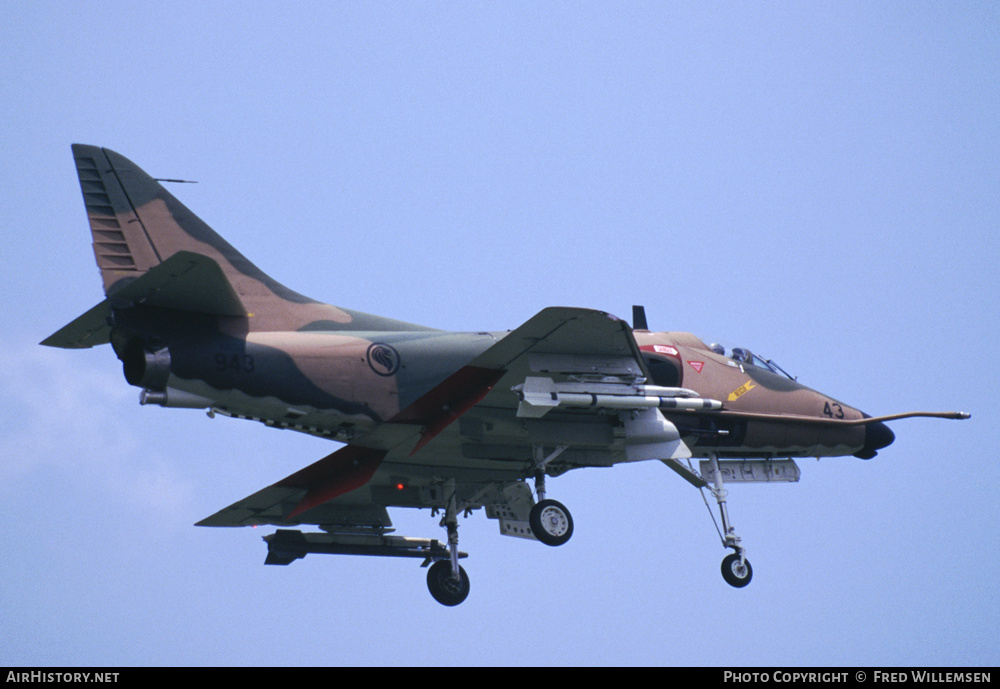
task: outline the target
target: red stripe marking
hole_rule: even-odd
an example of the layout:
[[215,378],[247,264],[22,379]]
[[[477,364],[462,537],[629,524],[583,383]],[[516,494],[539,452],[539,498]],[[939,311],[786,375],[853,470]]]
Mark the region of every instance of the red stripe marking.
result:
[[280,481],[276,485],[282,487],[306,489],[307,493],[298,504],[285,518],[291,519],[306,511],[362,486],[370,480],[385,456],[385,451],[349,445]]
[[400,423],[421,423],[424,427],[421,437],[411,454],[415,453],[451,424],[484,398],[506,372],[502,370],[466,366],[450,376],[430,391],[393,417],[389,422]]

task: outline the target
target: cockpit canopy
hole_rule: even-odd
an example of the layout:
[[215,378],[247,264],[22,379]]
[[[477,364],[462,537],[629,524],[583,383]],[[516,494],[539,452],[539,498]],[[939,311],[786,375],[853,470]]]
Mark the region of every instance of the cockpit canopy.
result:
[[[766,359],[753,353],[748,349],[740,347],[733,347],[729,355],[732,360],[742,365],[749,365],[766,370],[770,371],[776,374],[783,375],[792,380],[797,380],[792,376],[770,359]],[[711,343],[708,348],[713,352],[722,356],[726,356],[726,352],[725,347],[717,343]]]

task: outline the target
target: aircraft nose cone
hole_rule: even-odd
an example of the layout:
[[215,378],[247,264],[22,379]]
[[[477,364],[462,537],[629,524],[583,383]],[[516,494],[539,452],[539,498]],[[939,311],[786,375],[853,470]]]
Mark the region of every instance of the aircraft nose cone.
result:
[[876,456],[878,450],[888,446],[895,440],[895,436],[892,430],[882,422],[874,422],[866,425],[865,443],[861,451],[854,455],[862,459],[870,459]]

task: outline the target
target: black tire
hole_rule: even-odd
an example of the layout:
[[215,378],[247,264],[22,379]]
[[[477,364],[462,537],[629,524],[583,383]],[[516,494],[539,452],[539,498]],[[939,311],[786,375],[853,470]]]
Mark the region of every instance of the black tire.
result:
[[567,542],[573,534],[573,522],[571,514],[566,507],[557,501],[545,499],[534,505],[529,514],[529,525],[534,536],[541,542],[550,546],[558,546]]
[[749,584],[752,578],[753,571],[749,561],[744,559],[742,567],[740,564],[740,554],[734,553],[724,558],[721,567],[722,575],[726,582],[732,586],[738,588],[742,588]]
[[448,606],[457,606],[467,598],[470,590],[470,580],[464,569],[460,565],[459,570],[460,579],[456,580],[453,575],[451,560],[439,560],[430,567],[427,574],[427,582],[428,588],[433,598],[443,605]]

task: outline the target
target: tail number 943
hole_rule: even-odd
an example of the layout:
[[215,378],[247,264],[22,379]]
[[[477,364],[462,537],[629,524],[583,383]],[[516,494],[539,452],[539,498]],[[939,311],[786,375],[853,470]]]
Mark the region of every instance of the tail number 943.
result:
[[253,356],[237,353],[230,353],[220,352],[214,355],[214,362],[216,371],[221,372],[230,371],[235,372],[250,373],[255,370],[255,362]]

